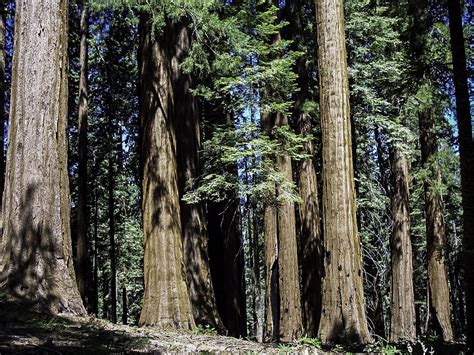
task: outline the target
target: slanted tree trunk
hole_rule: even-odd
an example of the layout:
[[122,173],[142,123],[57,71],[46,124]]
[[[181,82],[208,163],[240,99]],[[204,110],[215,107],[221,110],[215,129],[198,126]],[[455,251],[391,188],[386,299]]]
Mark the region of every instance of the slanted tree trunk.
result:
[[84,315],[85,311],[77,287],[73,268],[70,232],[70,202],[67,163],[67,140],[66,135],[67,113],[67,67],[68,0],[39,0],[35,1],[17,0],[16,5],[16,24],[12,81],[9,145],[7,160],[6,186],[2,211],[4,226],[1,242],[0,287],[9,297],[26,303],[34,308],[57,314],[69,314]]
[[444,220],[444,209],[442,196],[436,190],[437,185],[441,184],[441,174],[437,159],[437,154],[438,148],[435,123],[433,119],[431,110],[427,109],[419,113],[420,139],[422,162],[426,169],[427,168],[430,173],[424,185],[425,193],[425,202],[426,224],[428,259],[428,280],[431,314],[436,328],[440,329],[444,341],[453,341],[453,335],[451,322],[450,299],[450,295],[448,283],[448,276],[446,266],[446,256],[447,250]]
[[176,146],[176,134],[174,122],[174,104],[172,74],[178,63],[174,57],[174,50],[182,44],[173,42],[170,35],[180,28],[173,19],[165,18],[165,28],[160,32],[152,30],[152,24],[148,15],[142,14],[140,20],[140,100],[141,134],[142,184],[142,204],[145,242],[144,271],[145,288],[144,293],[144,302],[140,318],[141,325],[178,329],[190,329],[195,326],[187,285],[183,253],[177,169]]
[[[208,325],[223,333],[225,329],[218,313],[210,271],[208,251],[208,233],[202,204],[188,204],[182,201],[180,202],[184,260],[186,268],[187,283],[195,320],[197,324]],[[198,177],[200,172],[200,165],[198,151],[200,147],[200,115],[197,103],[191,92],[192,86],[191,77],[182,73],[178,66],[190,51],[192,39],[191,32],[183,21],[176,25],[175,33],[170,35],[178,45],[173,56],[177,63],[173,67],[173,75],[174,99],[176,103],[174,115],[177,128],[177,142],[178,174],[180,198],[186,193],[188,184]]]
[[78,190],[77,213],[77,244],[76,248],[77,254],[76,277],[81,298],[85,303],[86,291],[86,283],[88,270],[88,213],[87,196],[88,192],[87,181],[87,146],[88,92],[87,71],[88,73],[88,47],[87,43],[88,23],[88,9],[84,0],[82,6],[80,24],[80,70],[79,93],[79,111],[78,118],[79,138],[78,147],[79,151],[78,170]]
[[391,316],[389,340],[394,343],[407,341],[410,342],[414,341],[416,337],[416,321],[414,300],[413,277],[413,270],[412,261],[413,257],[411,239],[410,224],[409,201],[409,164],[406,156],[398,147],[393,146],[390,153],[391,159],[393,187],[392,196],[392,216],[393,222],[391,238],[391,297],[390,304]]
[[372,341],[368,328],[365,314],[360,243],[357,232],[354,179],[352,156],[349,98],[347,64],[345,44],[343,6],[342,0],[316,0],[316,9],[318,41],[318,55],[320,82],[320,104],[323,152],[323,215],[324,247],[324,274],[322,290],[322,314],[318,333],[323,343],[330,343],[341,338],[356,343],[367,343]]
[[456,113],[458,122],[459,140],[459,146],[461,166],[461,189],[463,213],[463,245],[464,253],[463,257],[465,276],[466,310],[467,324],[467,344],[472,352],[474,348],[474,273],[469,271],[474,270],[474,145],[472,131],[472,120],[470,110],[470,103],[468,81],[467,66],[462,21],[462,16],[460,0],[448,0],[449,23],[451,38],[451,45],[453,61],[454,82],[456,101]]

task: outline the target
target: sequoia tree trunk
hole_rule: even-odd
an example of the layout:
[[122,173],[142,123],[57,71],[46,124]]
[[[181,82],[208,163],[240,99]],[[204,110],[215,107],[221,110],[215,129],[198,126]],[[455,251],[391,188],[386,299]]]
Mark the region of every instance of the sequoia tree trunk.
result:
[[[200,172],[200,165],[198,151],[200,147],[200,115],[196,100],[191,92],[192,86],[191,76],[182,73],[178,66],[185,58],[191,48],[192,37],[191,32],[184,22],[176,24],[175,33],[169,35],[175,44],[173,56],[174,63],[173,70],[173,81],[174,99],[176,103],[174,115],[177,128],[177,142],[178,174],[180,198],[186,193],[188,184],[198,177]],[[223,333],[225,329],[218,313],[210,271],[208,251],[208,233],[202,204],[188,204],[182,201],[180,202],[184,260],[186,268],[187,283],[194,316],[196,323],[213,327]]]
[[[279,292],[279,340],[283,342],[291,342],[300,338],[302,334],[301,302],[298,261],[297,255],[296,224],[295,207],[293,201],[284,201],[277,207],[278,243],[278,268],[279,284],[278,288]],[[291,157],[285,155],[279,155],[276,162],[278,171],[283,174],[287,181],[293,181]],[[288,119],[286,115],[276,114],[275,125],[280,127],[288,125]],[[277,195],[283,194],[277,186]]]
[[[303,202],[300,206],[301,234],[301,239],[302,259],[301,263],[302,273],[302,301],[306,332],[311,336],[316,337],[318,329],[321,313],[321,291],[322,269],[322,260],[323,256],[322,251],[321,215],[320,213],[316,170],[313,158],[310,158],[300,163],[298,175],[298,183],[300,195]],[[298,123],[298,133],[304,136],[311,133],[310,117],[301,112]],[[314,143],[310,141],[305,144],[305,152],[313,157],[314,153]]]
[[352,155],[348,80],[344,25],[343,0],[316,0],[316,8],[318,43],[318,54],[320,85],[320,103],[323,155],[323,200],[324,262],[324,274],[322,290],[322,314],[318,333],[322,343],[329,343],[339,340],[348,340],[355,343],[367,343],[372,341],[368,328],[365,314],[360,243],[357,232],[354,177]]
[[440,328],[444,341],[453,341],[453,334],[451,322],[450,297],[446,264],[447,247],[446,240],[444,220],[444,209],[442,196],[435,190],[437,185],[441,185],[441,174],[437,159],[437,153],[438,149],[436,133],[436,128],[430,109],[422,111],[419,115],[420,139],[422,162],[426,169],[430,172],[424,185],[425,193],[425,203],[428,262],[428,281],[431,312],[436,328]]
[[67,162],[67,87],[68,0],[16,0],[14,59],[13,61],[9,143],[7,162],[6,186],[2,209],[4,224],[1,242],[0,287],[11,298],[25,302],[34,308],[57,314],[69,314],[84,315],[85,311],[77,287],[73,268],[70,232],[70,201]]
[[474,273],[469,271],[474,270],[474,145],[472,131],[472,120],[471,116],[466,56],[462,20],[462,16],[460,0],[449,0],[448,4],[450,35],[451,33],[451,45],[453,61],[454,82],[456,101],[456,111],[458,124],[459,138],[459,146],[461,166],[461,189],[463,213],[463,245],[464,253],[463,257],[465,276],[466,309],[467,323],[467,344],[472,352],[474,349]]
[[140,318],[140,325],[179,329],[193,329],[194,323],[190,299],[187,287],[183,253],[177,169],[176,132],[174,121],[173,73],[178,64],[174,55],[177,43],[170,41],[171,34],[178,29],[175,20],[166,18],[164,31],[153,31],[151,20],[148,15],[142,14],[140,20],[140,68],[141,151],[142,167],[142,204],[145,242],[144,271],[145,290],[143,307]]
[[[263,330],[263,341],[268,342],[279,341],[280,306],[279,291],[278,254],[278,210],[276,206],[272,204],[266,204],[264,207],[263,225],[264,223],[264,253],[265,275],[264,329]],[[265,135],[270,136],[275,123],[274,116],[267,113],[262,113],[261,120],[262,131]],[[276,186],[272,185],[272,192],[276,198]]]
[[[322,248],[321,223],[321,218],[316,168],[314,158],[315,154],[314,139],[304,143],[304,152],[311,157],[300,162],[297,167],[298,187],[302,202],[299,206],[299,226],[301,238],[301,260],[300,258],[302,289],[302,309],[303,323],[307,336],[316,337],[321,313]],[[313,133],[313,125],[311,116],[304,109],[305,103],[313,99],[308,86],[311,81],[312,63],[307,64],[307,58],[303,56],[297,59],[295,69],[298,76],[297,81],[298,91],[294,96],[295,102],[292,115],[294,119],[293,126],[298,134],[306,138]],[[293,41],[293,50],[301,50],[307,41],[305,24],[307,13],[307,3],[303,0],[296,0],[286,3],[284,10],[284,16],[290,24],[282,29],[282,33],[285,39]]]
[[[279,340],[285,342],[290,342],[300,337],[302,332],[301,306],[298,267],[296,237],[296,221],[294,203],[289,201],[284,201],[279,206],[265,205],[264,212],[265,268],[266,276],[265,284],[266,288],[265,299],[265,318],[264,337],[265,341]],[[270,135],[274,126],[288,125],[288,120],[286,116],[279,114],[275,115],[263,114],[261,121],[264,134]],[[287,156],[278,156],[276,163],[277,169],[290,181],[292,181],[292,174],[291,159]],[[279,189],[275,187],[275,197],[279,194]]]
[[391,296],[390,305],[391,315],[389,340],[394,343],[401,342],[411,342],[415,340],[416,336],[416,323],[413,281],[412,250],[410,226],[409,199],[409,165],[407,157],[398,147],[395,146],[390,149],[393,185],[392,196],[392,218],[393,222],[391,238]]
[[88,268],[88,213],[87,196],[88,192],[87,181],[87,146],[88,92],[88,84],[87,80],[88,66],[88,47],[87,43],[88,23],[88,9],[84,0],[82,6],[80,24],[80,70],[79,93],[79,111],[78,118],[79,138],[78,147],[79,151],[78,168],[78,190],[77,213],[77,247],[76,245],[77,257],[76,274],[79,292],[84,303],[85,302],[86,290],[86,284]]

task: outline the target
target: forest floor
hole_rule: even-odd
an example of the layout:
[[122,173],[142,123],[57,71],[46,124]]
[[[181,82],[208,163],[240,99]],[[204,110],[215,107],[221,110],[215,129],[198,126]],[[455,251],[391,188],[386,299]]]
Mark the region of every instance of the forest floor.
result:
[[210,334],[202,334],[202,331],[189,332],[164,331],[151,328],[118,325],[91,317],[85,318],[64,318],[27,311],[23,307],[13,304],[0,302],[0,354],[36,354],[40,353],[49,354],[82,353],[86,354],[121,353],[152,353],[175,352],[200,353],[256,353],[307,352],[314,353],[315,348],[299,345],[291,345],[263,344],[251,341]]
[[[97,354],[170,353],[239,353],[252,354],[257,353],[274,354],[297,353],[309,354],[326,353],[309,343],[301,344],[262,344],[258,342],[204,333],[213,333],[205,329],[192,332],[163,331],[151,328],[143,328],[132,326],[118,325],[91,317],[85,318],[63,318],[29,311],[24,307],[12,303],[4,302],[0,299],[0,354]],[[422,348],[413,350],[413,354],[462,354],[464,346],[460,344],[451,344],[447,347],[427,346],[425,352]],[[392,354],[398,353],[395,347],[377,347],[364,352]],[[333,348],[331,353],[346,353],[343,348]],[[399,353],[407,353],[406,349]],[[435,352],[429,352],[434,348]]]

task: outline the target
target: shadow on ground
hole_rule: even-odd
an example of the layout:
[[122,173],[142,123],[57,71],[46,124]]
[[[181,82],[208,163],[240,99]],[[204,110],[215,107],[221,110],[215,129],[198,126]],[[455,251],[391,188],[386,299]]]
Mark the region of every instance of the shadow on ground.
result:
[[[326,352],[309,346],[295,343],[287,344],[263,344],[231,337],[209,335],[186,332],[168,331],[151,328],[139,328],[131,326],[115,325],[105,321],[92,318],[63,318],[31,311],[27,306],[5,301],[0,295],[0,354],[121,354],[148,353],[242,353],[251,354],[255,353],[276,354],[294,353],[313,354]],[[419,343],[412,345],[413,354],[429,354],[431,349],[436,354],[467,354],[464,343],[447,344],[436,342],[423,341],[423,346]],[[323,349],[331,354],[342,353],[369,353],[374,354],[395,352],[384,351],[382,347],[355,348],[335,346]],[[408,353],[406,346],[397,345],[397,348],[403,353]]]
[[127,329],[106,329],[99,321],[92,319],[69,319],[48,315],[26,310],[23,306],[9,302],[0,301],[0,354],[8,354],[19,353],[23,354],[34,353],[46,353],[50,354],[59,353],[128,353],[141,352],[141,349],[146,349],[149,342],[148,336],[141,334],[135,334]]

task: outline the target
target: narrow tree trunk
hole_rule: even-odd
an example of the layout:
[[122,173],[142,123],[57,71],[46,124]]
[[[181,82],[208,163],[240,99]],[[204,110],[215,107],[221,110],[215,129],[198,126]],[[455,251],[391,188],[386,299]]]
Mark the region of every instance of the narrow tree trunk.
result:
[[437,185],[441,185],[441,175],[439,166],[436,157],[438,149],[435,124],[430,110],[429,109],[419,113],[420,139],[422,161],[423,165],[430,171],[429,177],[425,183],[425,203],[428,261],[428,282],[430,301],[435,327],[440,329],[444,340],[449,341],[453,341],[453,334],[452,330],[448,278],[446,267],[446,256],[447,250],[444,220],[444,209],[442,197],[439,193],[435,191]]
[[391,316],[389,340],[392,342],[414,341],[416,337],[416,321],[414,300],[412,255],[412,250],[410,226],[409,199],[409,166],[407,156],[397,147],[392,147],[391,150],[393,189],[392,196],[392,216],[393,222],[391,240]]
[[105,271],[102,275],[102,288],[103,292],[102,317],[103,319],[110,320],[109,313],[110,290],[108,278],[108,275]]
[[172,51],[180,44],[170,41],[170,36],[177,28],[175,20],[165,19],[166,25],[162,32],[153,31],[150,18],[142,13],[140,20],[140,86],[142,177],[142,201],[145,242],[144,270],[145,280],[144,302],[140,318],[140,325],[157,326],[165,328],[190,329],[194,327],[194,322],[188,290],[185,281],[186,277],[184,264],[177,169],[176,146],[176,132],[173,120],[174,110],[173,84],[172,79],[173,68],[177,63]]
[[389,180],[387,172],[387,165],[386,161],[387,161],[384,157],[384,146],[382,138],[382,133],[380,132],[380,128],[375,128],[374,132],[376,144],[377,156],[377,162],[379,170],[380,178],[380,183],[384,193],[388,196],[390,195]]
[[[200,203],[191,205],[180,201],[184,260],[186,268],[187,283],[195,320],[198,324],[211,326],[223,333],[225,329],[218,313],[211,277],[208,252],[208,236],[203,207]],[[181,61],[185,59],[191,48],[192,40],[191,32],[184,22],[179,22],[172,37],[178,45],[174,56],[177,62],[173,69],[174,99],[176,103],[174,117],[177,127],[177,142],[178,174],[180,198],[186,193],[188,184],[198,177],[200,173],[200,165],[198,152],[200,148],[200,115],[196,101],[191,92],[192,86],[191,77],[182,73],[178,66]]]
[[88,9],[83,0],[81,13],[80,26],[80,71],[79,94],[79,111],[78,122],[79,134],[78,187],[77,216],[77,259],[76,274],[79,292],[84,303],[85,302],[88,259],[88,213],[87,196],[88,192],[87,183],[87,135],[88,103],[88,84],[87,80],[88,64],[88,48],[87,44],[88,22]]
[[67,113],[67,67],[68,0],[40,0],[34,1],[16,0],[16,24],[13,67],[9,143],[7,165],[6,186],[2,209],[4,225],[0,248],[0,286],[2,291],[14,299],[26,302],[34,307],[56,314],[69,314],[84,315],[85,311],[77,288],[72,261],[70,230],[70,202],[67,163],[67,140],[66,135]]
[[[114,159],[113,148],[110,153],[108,171],[108,210],[109,232],[109,247],[111,271],[110,288],[111,321],[116,324],[117,320],[117,297],[116,274],[116,248],[115,235],[116,231],[115,214],[115,198],[114,194],[115,186],[113,157]],[[110,121],[111,131],[111,142],[113,139],[113,126]],[[113,115],[108,119],[112,120]]]
[[461,163],[461,189],[463,212],[463,229],[464,233],[463,240],[464,256],[463,256],[465,275],[466,308],[467,324],[467,344],[472,352],[474,348],[474,273],[469,271],[474,269],[474,145],[472,131],[472,120],[470,110],[470,105],[466,57],[462,21],[462,16],[460,0],[448,0],[449,23],[451,38],[451,45],[453,60],[454,81],[456,101],[456,111],[458,123],[460,159]]
[[[296,229],[296,220],[294,203],[290,201],[284,201],[278,208],[277,222],[278,224],[278,258],[279,292],[280,298],[279,307],[280,311],[279,334],[280,340],[284,342],[291,342],[296,340],[301,337],[302,333],[301,300],[299,278],[299,272],[297,254]],[[289,182],[293,180],[292,171],[292,163],[290,157],[285,155],[277,157],[277,168]],[[275,122],[275,126],[288,126],[288,120],[287,115],[277,114]],[[281,195],[282,193],[277,186],[277,194]]]
[[98,264],[97,260],[98,254],[98,216],[99,210],[98,212],[97,190],[94,197],[95,201],[94,206],[95,206],[94,211],[94,238],[93,261],[93,276],[92,299],[92,311],[97,317],[99,313],[98,300]]
[[[290,342],[300,337],[302,332],[301,305],[300,301],[299,280],[296,241],[296,217],[293,203],[284,201],[280,206],[267,205],[264,209],[265,266],[266,274],[265,319],[265,341],[279,340],[285,342]],[[265,134],[270,135],[274,125],[284,126],[288,124],[286,116],[280,115],[273,116],[266,114],[262,116],[262,127]],[[291,182],[292,174],[291,159],[286,156],[279,156],[276,161],[277,169]],[[275,196],[281,193],[275,186]]]
[[[296,224],[295,207],[293,201],[284,201],[278,206],[265,206],[264,214],[269,220],[264,222],[266,232],[270,233],[264,240],[270,244],[265,246],[266,282],[266,328],[265,333],[268,340],[277,333],[279,341],[290,342],[300,337],[303,330],[301,308],[301,301],[296,236]],[[262,132],[271,138],[273,127],[288,126],[288,117],[280,113],[274,114],[263,114],[261,118]],[[291,158],[286,155],[279,155],[276,159],[276,169],[289,181],[293,181],[292,166]],[[276,262],[278,266],[278,287],[274,288],[273,281]],[[278,309],[274,309],[275,305],[271,298],[278,289]],[[277,33],[272,42],[276,45],[281,41],[281,33]],[[277,185],[275,189],[276,196],[283,195]],[[279,4],[274,1],[275,6]],[[279,318],[277,323],[275,317]]]
[[[112,323],[117,323],[117,293],[116,270],[116,227],[117,223],[116,218],[117,216],[115,207],[116,203],[115,194],[115,171],[120,169],[115,167],[118,162],[116,155],[119,156],[121,148],[120,144],[114,144],[116,138],[115,134],[117,114],[115,108],[112,91],[114,83],[112,79],[109,67],[105,67],[106,80],[110,90],[106,94],[106,114],[108,117],[108,133],[109,145],[107,175],[108,184],[107,189],[107,203],[109,246],[110,272],[110,289],[108,292],[110,309],[109,316]],[[111,62],[110,58],[107,62]]]
[[342,0],[316,0],[316,4],[320,85],[320,104],[323,152],[323,223],[325,255],[324,260],[325,271],[322,290],[322,314],[318,333],[323,343],[330,343],[341,338],[358,343],[367,343],[372,341],[368,329],[364,305],[360,242],[357,233],[354,180],[352,157],[348,81],[344,27],[343,4]]
[[277,341],[279,337],[279,323],[280,319],[279,304],[279,292],[278,255],[278,218],[276,206],[267,205],[264,209],[264,248],[265,270],[265,310],[264,333],[264,341],[268,342]]
[[254,210],[252,214],[253,236],[252,240],[253,250],[252,256],[253,260],[253,275],[255,282],[254,298],[255,302],[254,308],[255,320],[255,332],[256,338],[258,342],[263,342],[263,325],[261,311],[261,284],[260,251],[259,238],[260,234],[259,225],[259,221],[256,210],[257,208],[254,202]]
[[[264,249],[265,271],[265,290],[264,341],[270,342],[279,340],[280,319],[279,278],[278,253],[278,211],[276,206],[268,204],[264,205]],[[261,115],[262,132],[268,136],[271,136],[273,127],[275,123],[272,115],[266,113]],[[276,198],[276,186],[271,187]]]
[[127,325],[128,323],[128,311],[127,292],[126,287],[123,287],[122,290],[122,324]]

